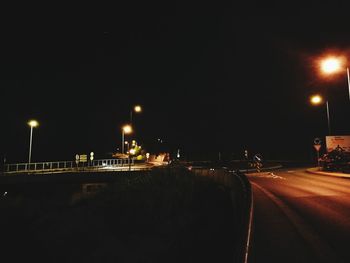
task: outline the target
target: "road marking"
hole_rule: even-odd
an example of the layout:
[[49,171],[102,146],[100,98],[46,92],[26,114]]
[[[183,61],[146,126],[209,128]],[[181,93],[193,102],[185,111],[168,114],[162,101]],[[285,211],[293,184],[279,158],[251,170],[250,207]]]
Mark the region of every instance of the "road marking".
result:
[[286,180],[286,178],[275,174],[272,172],[266,172],[264,173],[254,173],[249,175],[251,175],[259,177],[269,178],[276,179]]
[[244,263],[248,263],[250,245],[251,241],[252,231],[252,225],[254,209],[254,203],[253,192],[251,188],[251,198],[249,218],[248,232],[247,237],[246,250],[245,255],[245,259]]
[[286,180],[286,178],[276,175],[275,174],[271,172],[272,173],[269,173],[271,177],[275,179],[279,179]]

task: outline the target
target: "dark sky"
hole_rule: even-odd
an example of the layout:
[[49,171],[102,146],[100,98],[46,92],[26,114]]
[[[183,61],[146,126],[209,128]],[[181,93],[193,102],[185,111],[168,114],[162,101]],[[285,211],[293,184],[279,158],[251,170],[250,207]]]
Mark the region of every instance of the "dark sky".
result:
[[233,158],[240,158],[246,148],[252,153],[260,152],[267,158],[309,158],[313,154],[312,141],[314,137],[324,136],[327,130],[325,107],[314,108],[308,104],[308,96],[315,91],[328,92],[333,134],[347,134],[350,127],[347,117],[350,112],[345,74],[331,80],[320,79],[313,67],[313,59],[331,49],[348,54],[350,39],[348,14],[349,6],[339,1],[320,2],[316,1],[259,1],[239,4],[232,1],[157,1],[126,1],[114,6],[29,6],[19,10],[15,7],[9,7],[2,19],[0,73],[2,122],[0,153],[6,156],[8,162],[28,161],[29,127],[25,124],[29,118],[36,118],[42,125],[34,131],[33,161],[73,159],[76,153],[94,151],[97,157],[113,152],[120,146],[122,124],[128,122],[131,105],[142,104],[145,111],[139,115],[134,115],[136,136],[146,148],[152,149],[157,138],[162,138],[171,150],[180,149],[190,157],[207,158],[221,152]]

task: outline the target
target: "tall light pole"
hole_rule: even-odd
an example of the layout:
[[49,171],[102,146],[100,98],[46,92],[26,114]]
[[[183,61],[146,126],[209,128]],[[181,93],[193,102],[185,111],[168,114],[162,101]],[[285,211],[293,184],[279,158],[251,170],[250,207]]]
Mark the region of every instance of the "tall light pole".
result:
[[122,128],[122,154],[124,154],[124,150],[125,138],[125,134],[128,134],[132,132],[132,126],[130,125],[124,125]]
[[130,146],[129,142],[127,141],[125,141],[125,145],[127,145],[127,152],[129,152]]
[[347,79],[349,94],[349,101],[350,99],[350,81],[349,68],[348,66],[344,67],[344,64],[346,64],[346,58],[343,56],[333,56],[331,55],[319,60],[319,65],[321,73],[326,76],[329,76],[343,72],[344,72],[344,68],[346,68],[347,75]]
[[31,163],[31,159],[32,145],[33,132],[33,128],[38,126],[40,124],[35,120],[30,120],[28,123],[28,124],[30,127],[30,138],[29,153],[28,163],[30,164]]
[[130,123],[132,126],[133,122],[133,112],[138,113],[142,112],[142,107],[139,105],[137,105],[133,107],[130,111]]
[[[323,103],[323,97],[320,95],[314,95],[310,97],[310,100],[311,104],[315,105],[319,105]],[[331,128],[330,121],[330,117],[329,104],[327,99],[326,101],[327,118],[328,128],[328,134],[331,135]]]

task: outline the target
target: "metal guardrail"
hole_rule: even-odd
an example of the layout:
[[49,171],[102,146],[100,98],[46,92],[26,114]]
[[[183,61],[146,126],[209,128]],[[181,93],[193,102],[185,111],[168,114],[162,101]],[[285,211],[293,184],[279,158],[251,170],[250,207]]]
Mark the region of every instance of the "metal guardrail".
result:
[[28,163],[24,163],[8,164],[4,165],[4,173],[7,174],[13,173],[32,172],[44,172],[63,171],[67,171],[86,168],[92,170],[101,168],[106,167],[115,167],[134,166],[134,159],[102,159],[100,160],[94,160],[89,162],[83,163],[78,163],[78,164],[74,161],[68,161],[46,162]]

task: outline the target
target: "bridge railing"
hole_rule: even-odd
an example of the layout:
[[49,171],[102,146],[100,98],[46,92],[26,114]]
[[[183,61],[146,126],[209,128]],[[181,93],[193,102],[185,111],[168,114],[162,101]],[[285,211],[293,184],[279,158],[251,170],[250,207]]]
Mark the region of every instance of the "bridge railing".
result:
[[97,169],[105,167],[117,167],[130,166],[134,165],[134,159],[101,159],[99,160],[95,160],[84,163],[72,161],[63,161],[47,162],[27,163],[5,164],[4,167],[4,174],[8,173],[35,172],[42,172],[59,171],[81,169]]

